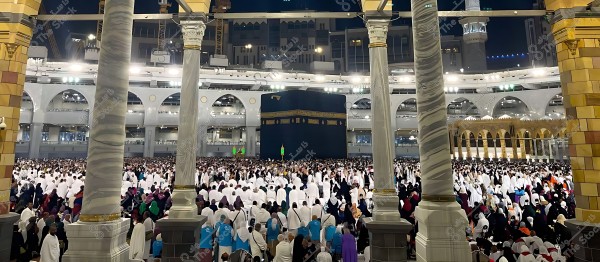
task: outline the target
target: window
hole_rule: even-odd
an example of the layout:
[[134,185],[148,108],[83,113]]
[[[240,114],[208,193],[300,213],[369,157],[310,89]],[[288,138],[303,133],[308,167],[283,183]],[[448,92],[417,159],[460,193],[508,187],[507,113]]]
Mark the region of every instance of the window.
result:
[[356,143],[359,144],[371,144],[371,134],[367,134],[369,135],[356,135]]
[[320,23],[319,25],[319,29],[321,30],[325,30],[325,24],[324,23]]

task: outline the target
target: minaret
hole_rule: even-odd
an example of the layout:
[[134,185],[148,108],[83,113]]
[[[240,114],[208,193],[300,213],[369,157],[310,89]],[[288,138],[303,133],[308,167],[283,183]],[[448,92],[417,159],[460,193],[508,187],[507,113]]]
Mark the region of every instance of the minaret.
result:
[[[463,43],[462,47],[463,63],[463,67],[465,71],[483,71],[487,70],[486,57],[486,48],[485,44],[488,38],[487,35],[487,23],[490,19],[486,17],[464,17],[459,20],[459,22],[463,27]],[[479,0],[466,0],[466,11],[480,11],[480,4]]]

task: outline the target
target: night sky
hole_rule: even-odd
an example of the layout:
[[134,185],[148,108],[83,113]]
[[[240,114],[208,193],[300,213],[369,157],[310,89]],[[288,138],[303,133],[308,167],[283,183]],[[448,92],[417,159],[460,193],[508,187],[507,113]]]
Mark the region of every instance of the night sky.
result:
[[[308,10],[340,12],[345,11],[360,11],[359,0],[290,0],[286,2],[282,0],[232,0],[232,12],[270,12]],[[488,24],[488,33],[487,52],[489,56],[516,53],[527,53],[527,49],[524,22],[525,18],[492,18]],[[71,8],[71,12],[78,14],[93,14],[98,12],[98,0],[87,0],[83,1],[71,0],[43,0],[44,5],[48,13],[56,13],[61,2],[64,6]],[[481,8],[490,8],[494,10],[527,10],[532,8],[532,0],[481,0]],[[79,22],[65,22],[56,32],[59,43],[68,36],[69,32],[86,34],[95,33],[96,29],[96,22]],[[135,13],[158,13],[158,0],[136,0]],[[440,10],[464,10],[464,2],[460,0],[438,0]],[[364,27],[362,20],[358,19],[345,19],[338,21],[338,29]],[[393,10],[406,11],[410,10],[410,0],[393,0]],[[448,34],[461,35],[461,26],[455,26]],[[173,13],[177,12],[178,8],[175,0],[169,0],[173,5],[169,11]],[[394,25],[411,23],[410,19],[401,19],[394,22]],[[68,8],[64,8],[57,13],[66,13]]]

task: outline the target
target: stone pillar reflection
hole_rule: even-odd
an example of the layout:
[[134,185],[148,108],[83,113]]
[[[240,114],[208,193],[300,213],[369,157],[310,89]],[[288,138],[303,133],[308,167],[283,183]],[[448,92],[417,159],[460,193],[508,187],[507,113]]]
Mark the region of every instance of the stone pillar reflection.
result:
[[415,216],[419,224],[419,231],[416,238],[417,254],[417,261],[471,261],[470,248],[465,236],[465,229],[468,224],[466,214],[457,202],[454,194],[451,161],[446,155],[449,150],[449,143],[447,133],[447,114],[444,90],[444,82],[437,0],[411,0],[415,75],[416,83],[417,113],[419,136],[419,150],[421,163],[422,199],[415,211]]
[[538,139],[532,139],[533,141],[533,151],[534,157],[532,158],[537,160],[538,156],[537,140]]
[[449,133],[450,145],[450,149],[451,159],[454,159],[455,143],[455,136],[456,130],[450,130]]
[[176,175],[173,196],[173,205],[170,210],[169,217],[174,219],[183,218],[192,218],[197,216],[197,207],[195,203],[196,194],[195,187],[196,157],[198,121],[199,80],[200,58],[200,49],[206,26],[203,21],[193,20],[185,20],[181,22],[184,41],[183,68],[182,85],[177,146],[176,165]]
[[506,140],[504,136],[504,134],[502,134],[502,138],[500,139],[501,153],[501,158],[503,159],[507,159],[506,144]]
[[525,139],[521,137],[519,138],[520,148],[520,158],[523,160],[527,159],[526,158],[526,148]]
[[393,141],[394,137],[391,120],[389,87],[388,78],[389,71],[388,67],[387,46],[386,42],[389,24],[389,18],[368,19],[367,25],[370,42],[369,43],[369,48],[371,83],[372,119],[372,142],[375,189],[374,198],[375,204],[374,219],[379,221],[395,219],[399,219],[399,214],[397,208],[398,201],[393,180],[394,173],[393,168],[393,162],[395,155],[395,150]]
[[29,152],[29,158],[32,159],[36,159],[40,157],[40,149],[42,142],[43,123],[32,123],[30,126],[30,131]]
[[145,126],[144,148],[144,157],[154,157],[155,150],[156,130],[157,126]]
[[472,158],[471,147],[472,138],[471,140],[471,134],[470,132],[466,132],[465,135],[466,141],[465,139],[466,145],[466,157],[469,161]]
[[479,144],[479,133],[475,141],[476,149],[476,157],[477,159],[481,159],[480,155]]
[[555,139],[551,138],[549,139],[548,140],[548,153],[549,151],[548,158],[548,162],[554,160],[554,140]]
[[257,134],[256,127],[251,126],[247,126],[249,127],[246,127],[246,156],[249,157],[255,157],[256,155]]
[[519,156],[517,152],[517,143],[516,134],[512,133],[510,135],[510,139],[512,151],[512,159],[519,159]]
[[207,136],[208,126],[203,124],[200,124],[198,128],[197,145],[197,157],[206,157],[207,147]]
[[483,151],[484,157],[484,159],[488,160],[489,158],[488,144],[487,133],[484,133],[484,137],[485,137],[482,141],[483,147],[484,153]]
[[545,147],[546,142],[544,137],[542,136],[540,139],[541,147],[542,151],[542,155],[540,156],[542,156],[540,160],[543,162],[547,157],[546,150],[546,145]]
[[462,144],[462,134],[460,134],[460,131],[457,139],[457,143],[458,149],[457,147],[458,154],[457,159],[461,160],[463,159]]
[[128,247],[125,241],[126,234],[129,227],[129,220],[121,218],[120,193],[124,153],[125,131],[125,123],[129,82],[129,68],[130,64],[133,21],[134,0],[124,0],[120,1],[107,1],[105,6],[103,39],[98,64],[98,73],[92,123],[88,148],[87,170],[82,208],[78,223],[68,224],[66,229],[69,240],[69,248],[62,261],[126,261],[128,257]]

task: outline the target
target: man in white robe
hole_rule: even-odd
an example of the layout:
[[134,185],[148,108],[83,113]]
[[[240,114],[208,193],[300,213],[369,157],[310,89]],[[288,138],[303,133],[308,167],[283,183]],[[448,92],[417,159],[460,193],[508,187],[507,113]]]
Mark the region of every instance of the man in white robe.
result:
[[276,262],[292,262],[292,247],[288,239],[284,235],[280,234],[278,237],[279,243],[276,247],[276,254],[274,260]]
[[301,220],[301,223],[305,225],[309,225],[307,224],[312,220],[311,213],[312,210],[307,206],[307,202],[305,201],[303,201],[303,206],[299,208],[298,212]]
[[267,244],[263,236],[264,235],[260,233],[262,228],[261,229],[261,224],[255,224],[254,230],[251,233],[250,242],[250,246],[252,257],[257,257],[257,256],[262,259],[264,251],[267,249]]
[[40,249],[40,262],[59,262],[60,256],[60,248],[59,241],[56,235],[57,229],[56,225],[52,224],[49,229],[49,233],[44,239],[42,245]]
[[326,248],[322,246],[321,248],[321,252],[317,255],[316,260],[318,262],[332,262],[332,257],[330,253],[328,252],[326,252]]
[[143,215],[144,219],[143,226],[144,224],[145,232],[145,239],[144,254],[143,258],[146,260],[149,259],[150,253],[151,241],[151,237],[148,237],[153,235],[154,231],[154,224],[153,220],[149,217],[149,213],[147,210]]
[[29,220],[30,218],[35,216],[35,212],[33,210],[33,203],[29,201],[27,208],[24,209],[21,214],[19,222],[19,229],[23,236],[25,242],[26,240],[27,242],[27,225],[29,224]]
[[129,259],[132,261],[143,261],[145,250],[145,227],[139,220],[135,225],[131,237],[129,247]]
[[298,194],[299,190],[296,190],[296,186],[295,185],[291,191],[290,190],[289,197],[289,202],[291,203],[288,203],[290,206],[295,203],[296,204],[298,205]]
[[317,199],[319,196],[319,192],[318,185],[313,181],[312,181],[307,184],[306,192],[308,205],[312,205],[314,203],[315,199]]

